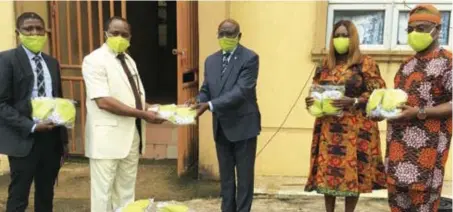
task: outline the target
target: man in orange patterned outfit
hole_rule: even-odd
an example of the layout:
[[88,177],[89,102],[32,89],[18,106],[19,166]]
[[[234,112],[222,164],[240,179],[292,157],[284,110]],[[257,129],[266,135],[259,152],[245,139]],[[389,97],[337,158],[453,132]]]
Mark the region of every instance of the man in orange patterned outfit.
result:
[[441,48],[438,41],[441,22],[440,12],[433,5],[418,5],[409,13],[408,38],[408,44],[418,53],[405,62],[401,66],[395,77],[395,87],[404,90],[408,95],[408,101],[401,115],[394,120],[389,121],[387,141],[386,166],[389,200],[389,204],[392,212],[411,212],[415,211],[426,212],[437,211],[439,203],[444,174],[444,168],[447,160],[452,132],[452,53]]

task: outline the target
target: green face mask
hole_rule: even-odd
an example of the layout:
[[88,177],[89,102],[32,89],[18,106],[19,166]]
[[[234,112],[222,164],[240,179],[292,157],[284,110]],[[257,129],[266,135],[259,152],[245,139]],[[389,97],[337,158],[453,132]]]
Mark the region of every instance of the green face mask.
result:
[[334,38],[333,42],[334,46],[335,49],[338,54],[345,54],[349,49],[349,38],[341,37],[337,37],[339,38]]
[[237,46],[239,42],[239,37],[233,38],[221,37],[223,38],[219,38],[219,44],[222,50],[228,52],[229,52],[233,51],[236,46]]
[[106,44],[116,53],[122,53],[126,51],[126,50],[130,45],[130,41],[120,36],[110,36],[112,37],[107,37]]
[[22,44],[23,45],[32,52],[35,53],[41,52],[43,48],[47,41],[47,35],[24,35],[20,33],[19,34],[19,39]]
[[423,51],[424,50],[430,46],[433,41],[431,34],[432,30],[430,33],[425,33],[413,31],[414,32],[409,33],[408,36],[408,43],[414,51],[419,52]]

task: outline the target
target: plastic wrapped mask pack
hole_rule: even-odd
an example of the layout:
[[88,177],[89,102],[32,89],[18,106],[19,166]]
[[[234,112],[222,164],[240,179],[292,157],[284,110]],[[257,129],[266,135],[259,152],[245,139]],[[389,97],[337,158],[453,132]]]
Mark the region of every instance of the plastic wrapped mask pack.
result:
[[73,128],[75,123],[76,117],[76,109],[73,101],[68,99],[58,98],[54,98],[41,97],[35,98],[31,101],[33,111],[32,114],[33,120],[37,123],[46,122],[50,122],[58,126],[64,126],[68,128]]
[[196,110],[192,110],[191,108],[184,105],[179,105],[172,104],[168,105],[158,105],[153,108],[148,109],[157,112],[159,117],[168,121],[176,125],[187,125],[196,124]]
[[314,100],[313,105],[308,108],[310,114],[316,117],[321,117],[326,115],[335,116],[342,116],[343,111],[337,108],[332,105],[332,101],[336,99],[341,99],[344,95],[345,90],[344,86],[322,85],[315,85],[311,87],[310,95]]
[[337,99],[341,99],[343,97],[343,93],[339,91],[335,90],[330,90],[332,91],[325,91],[323,92],[322,109],[325,115],[340,115],[342,111],[332,105],[332,101]]
[[407,102],[408,96],[403,90],[399,89],[388,89],[385,93],[385,94],[382,100],[382,109],[388,111],[394,110],[399,107],[403,105]]
[[185,205],[184,204],[173,201],[165,202],[156,202],[155,203],[153,199],[145,199],[141,200],[138,200],[122,208],[116,209],[115,212],[194,212],[194,211],[190,209]]
[[312,92],[311,95],[314,101],[313,105],[308,108],[311,115],[315,116],[316,117],[322,117],[324,114],[322,108],[322,93],[318,92]]
[[384,89],[377,89],[373,91],[368,100],[368,102],[366,108],[366,113],[371,115],[372,111],[376,110],[381,103],[384,96],[386,90]]
[[36,98],[31,101],[32,107],[32,116],[34,121],[37,122],[41,122],[47,120],[53,111],[53,110],[55,106],[55,101],[52,100],[54,99],[48,98]]
[[367,106],[367,115],[370,117],[383,117],[389,119],[396,117],[401,113],[400,107],[406,103],[408,98],[407,93],[400,89],[378,89],[373,92],[368,101]]

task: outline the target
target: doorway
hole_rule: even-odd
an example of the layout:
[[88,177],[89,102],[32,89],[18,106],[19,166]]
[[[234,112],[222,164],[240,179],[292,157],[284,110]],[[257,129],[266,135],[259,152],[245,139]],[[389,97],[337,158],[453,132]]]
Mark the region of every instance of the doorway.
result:
[[131,46],[129,51],[136,64],[144,85],[147,102],[154,104],[171,104],[177,102],[177,56],[172,54],[172,50],[177,48],[176,14],[176,1],[126,1],[127,15],[127,19],[131,25]]
[[[177,47],[177,32],[176,1],[100,1],[102,5],[102,18],[104,22],[114,15],[118,16],[122,15],[122,9],[125,8],[125,17],[131,25],[131,45],[128,52],[135,61],[144,86],[147,102],[154,104],[171,104],[177,102],[177,56],[172,54],[172,50]],[[98,23],[99,7],[92,7],[93,17]]]

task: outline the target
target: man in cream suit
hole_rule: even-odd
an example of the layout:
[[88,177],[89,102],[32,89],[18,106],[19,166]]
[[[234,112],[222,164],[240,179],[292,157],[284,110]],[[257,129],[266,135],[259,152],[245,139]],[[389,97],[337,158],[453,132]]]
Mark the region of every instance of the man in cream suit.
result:
[[145,121],[153,123],[161,123],[154,112],[146,111],[146,107],[144,91],[134,60],[124,52],[128,49],[131,36],[129,23],[125,19],[118,17],[113,17],[105,23],[106,43],[84,58],[82,69],[83,76],[86,84],[87,96],[87,113],[85,154],[90,160],[91,188],[91,212],[109,212],[133,202],[135,197],[135,185],[139,155],[145,150],[145,125]]

